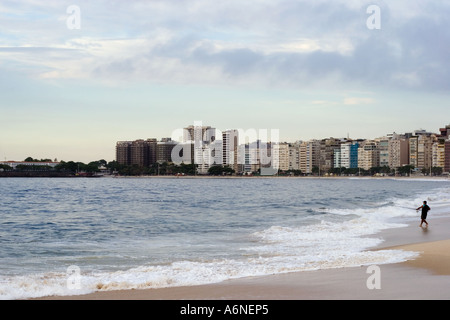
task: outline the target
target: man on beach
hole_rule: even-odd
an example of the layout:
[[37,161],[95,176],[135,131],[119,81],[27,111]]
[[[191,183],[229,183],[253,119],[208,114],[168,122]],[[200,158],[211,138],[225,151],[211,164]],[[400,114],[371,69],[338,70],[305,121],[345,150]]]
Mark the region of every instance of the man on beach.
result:
[[420,228],[423,224],[425,221],[427,228],[428,226],[428,222],[426,220],[428,211],[432,209],[427,205],[427,201],[423,201],[423,205],[416,209],[417,210],[418,210],[422,209],[421,218]]

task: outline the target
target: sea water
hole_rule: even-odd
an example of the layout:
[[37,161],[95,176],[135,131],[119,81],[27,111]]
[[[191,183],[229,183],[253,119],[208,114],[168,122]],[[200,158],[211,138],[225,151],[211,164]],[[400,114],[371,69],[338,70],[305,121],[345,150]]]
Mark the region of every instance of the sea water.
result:
[[38,297],[49,295],[74,295],[103,290],[158,288],[213,283],[234,278],[291,272],[398,262],[413,258],[417,254],[398,250],[367,251],[383,242],[380,232],[386,229],[405,226],[420,215],[414,209],[427,199],[435,215],[446,215],[450,210],[450,180],[397,179],[256,178],[0,178],[0,299],[12,299]]

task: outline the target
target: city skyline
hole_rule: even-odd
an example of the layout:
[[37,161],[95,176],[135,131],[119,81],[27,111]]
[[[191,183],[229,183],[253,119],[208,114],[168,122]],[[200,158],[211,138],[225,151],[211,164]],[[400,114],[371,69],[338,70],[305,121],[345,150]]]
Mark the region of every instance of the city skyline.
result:
[[121,165],[142,167],[150,167],[157,163],[197,164],[199,174],[207,174],[214,165],[228,166],[236,172],[257,172],[262,169],[261,175],[274,175],[278,170],[286,171],[290,170],[310,174],[319,172],[338,173],[348,169],[369,170],[379,170],[386,174],[393,170],[424,170],[431,173],[450,171],[450,124],[439,128],[439,133],[417,130],[407,133],[391,133],[372,140],[363,138],[358,139],[329,137],[304,141],[279,141],[277,132],[271,132],[270,138],[265,131],[260,137],[255,130],[230,129],[223,131],[197,121],[196,123],[176,132],[171,138],[164,138],[159,141],[155,138],[143,139],[132,141],[117,141],[116,146],[116,161]]
[[[361,138],[357,139],[328,137],[303,141],[280,141],[278,132],[271,132],[269,137],[265,129],[258,133],[254,130],[229,129],[222,131],[208,125],[203,125],[199,120],[193,124],[173,133],[172,137],[139,139],[132,141],[117,141],[115,150],[116,156],[114,161],[99,160],[90,162],[87,166],[81,162],[77,165],[88,170],[96,170],[103,166],[119,169],[120,174],[159,174],[159,165],[171,166],[172,170],[192,170],[192,168],[181,166],[195,164],[199,174],[208,174],[215,165],[227,167],[235,173],[244,174],[261,172],[261,175],[273,175],[277,173],[289,171],[295,174],[338,174],[354,174],[356,169],[359,174],[372,171],[378,174],[389,174],[397,170],[403,173],[419,172],[433,174],[448,174],[450,170],[450,124],[440,127],[438,133],[421,130],[405,133],[392,133],[373,139]],[[22,167],[32,167],[36,164],[53,167],[61,165],[57,160],[28,158],[23,161],[0,161],[0,165],[7,165],[3,169]],[[69,160],[69,168],[74,169],[75,162]],[[60,162],[64,167],[67,162]]]
[[[416,129],[405,132],[394,131],[370,137],[353,137],[349,135],[345,136],[326,136],[303,139],[289,140],[278,138],[274,140],[271,139],[271,129],[262,128],[260,129],[251,128],[247,129],[237,128],[229,128],[222,130],[208,124],[204,124],[200,121],[196,121],[201,125],[213,129],[217,134],[216,140],[222,140],[222,134],[231,130],[235,130],[242,134],[240,137],[248,138],[246,142],[237,143],[238,145],[242,145],[250,143],[255,143],[259,141],[273,143],[284,143],[293,144],[291,143],[318,141],[332,139],[354,141],[370,141],[390,136],[393,134],[403,135],[408,134],[413,134],[416,132],[427,132],[433,134],[439,135],[439,129],[447,125],[440,125],[437,129],[433,130]],[[102,159],[109,161],[116,160],[117,156],[116,152],[114,148],[118,143],[124,142],[143,141],[166,142],[166,138],[170,142],[176,143],[176,144],[185,142],[185,139],[178,135],[183,130],[187,130],[186,126],[172,131],[175,137],[179,136],[179,139],[175,139],[169,134],[161,136],[158,136],[150,134],[144,137],[137,137],[130,139],[120,139],[111,143],[106,148],[111,150],[112,158],[106,158],[105,157],[97,158],[89,157],[84,160],[71,159],[69,158],[65,159],[57,157],[45,156],[39,154],[35,155],[36,159],[55,159],[59,161],[73,161],[86,162],[86,163]],[[21,161],[24,159],[29,157],[34,158],[30,153],[25,151],[26,157],[13,159],[0,159],[0,161]],[[249,137],[253,136],[253,133],[256,133],[256,139],[248,140]],[[279,137],[276,133],[274,137]],[[262,132],[260,137],[258,134]]]
[[[204,1],[135,1],[131,3],[82,0],[69,3],[24,1],[4,2],[0,5],[0,94],[0,129],[0,160],[20,160],[30,157],[87,162],[98,159],[114,159],[113,145],[116,141],[170,136],[172,131],[198,120],[224,131],[229,128],[280,130],[280,141],[295,141],[332,137],[373,138],[394,132],[402,133],[422,129],[435,132],[450,119],[449,99],[450,65],[448,58],[450,31],[446,26],[450,5],[445,2],[398,1],[388,4],[381,1],[257,1],[248,4],[232,0],[221,4]],[[378,8],[379,17],[367,9]],[[370,27],[371,22],[379,22],[375,29]]]

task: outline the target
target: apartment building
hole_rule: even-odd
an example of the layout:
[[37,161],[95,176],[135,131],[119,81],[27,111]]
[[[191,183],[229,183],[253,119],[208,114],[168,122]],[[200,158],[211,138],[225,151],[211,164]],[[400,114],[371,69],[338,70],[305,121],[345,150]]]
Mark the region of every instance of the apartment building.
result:
[[320,142],[320,156],[319,161],[320,171],[323,172],[327,172],[334,167],[335,161],[334,162],[335,154],[334,150],[340,147],[340,141],[339,139],[331,138],[325,138],[327,139],[322,139]]
[[[263,169],[273,169],[273,173],[275,174],[279,167],[279,160],[278,156],[279,152],[279,147],[275,147],[276,145],[269,142],[263,142],[260,140],[256,141],[239,145],[238,149],[238,153],[239,171],[246,173],[256,172]],[[268,172],[268,170],[263,171]]]
[[198,166],[199,173],[206,173],[211,165],[220,164],[229,166],[236,172],[254,172],[263,168],[272,172],[274,168],[284,170],[300,170],[307,175],[317,171],[323,174],[334,168],[362,168],[367,170],[373,167],[383,167],[398,168],[409,164],[419,169],[428,169],[432,167],[443,167],[445,172],[450,172],[450,125],[440,129],[440,135],[420,130],[413,133],[399,134],[394,133],[374,140],[359,140],[326,138],[326,139],[292,143],[264,143],[259,140],[239,145],[239,130],[227,130],[223,132],[219,132],[221,139],[216,140],[216,129],[209,126],[195,125],[186,127],[183,131],[182,142],[175,142],[168,138],[164,138],[159,142],[155,139],[128,141],[118,141],[116,145],[116,159],[120,164],[147,166],[157,162],[170,162],[174,151],[178,152],[183,163],[190,163],[195,162]]
[[398,168],[409,164],[409,142],[405,135],[399,135],[394,133],[391,137],[388,142],[388,166],[391,168]]
[[183,144],[192,143],[193,149],[193,162],[197,165],[197,169],[200,174],[206,174],[212,165],[221,165],[223,161],[222,154],[222,140],[216,141],[216,129],[209,126],[204,126],[199,123],[196,123],[183,129]]
[[334,149],[334,156],[333,167],[336,168],[342,168],[341,153],[341,148],[339,147]]
[[118,141],[116,144],[116,160],[119,164],[126,165],[130,165],[131,163],[131,145],[132,141]]
[[239,172],[238,154],[239,134],[238,130],[233,129],[231,130],[227,130],[222,133],[222,145],[223,153],[222,155],[223,159],[222,163],[224,166],[228,166],[234,170],[235,172]]
[[445,145],[444,148],[445,155],[444,166],[444,172],[449,173],[450,173],[450,139],[447,139],[444,144]]
[[293,143],[289,144],[289,170],[300,170],[300,148],[301,142],[295,142],[297,143]]
[[287,143],[278,143],[273,145],[274,151],[274,159],[272,159],[273,163],[273,167],[279,170],[285,171],[289,170],[290,157],[289,156],[289,144]]
[[440,128],[440,134],[438,138],[441,144],[443,144],[444,159],[444,163],[443,170],[446,173],[450,173],[450,125],[448,125],[444,128]]
[[380,158],[379,141],[366,141],[363,146],[358,149],[358,167],[363,169],[368,170],[372,168],[380,166]]
[[437,141],[433,143],[432,148],[432,165],[433,167],[437,167],[444,168],[445,166],[445,142],[443,141]]
[[320,140],[311,140],[306,142],[305,142],[300,145],[300,169],[303,173],[310,174],[313,172],[313,167],[319,167],[320,159]]
[[128,165],[148,166],[152,164],[156,163],[157,140],[152,138],[145,140],[141,139],[132,141],[120,141],[116,143],[116,160],[119,164]]
[[387,137],[382,137],[375,140],[378,142],[379,158],[379,166],[381,167],[385,167],[389,166],[389,138]]
[[173,162],[172,159],[172,152],[174,148],[177,144],[177,142],[171,140],[171,138],[164,138],[160,140],[162,141],[158,141],[156,147],[156,162],[160,163],[169,162]]
[[432,164],[433,150],[433,144],[438,140],[435,134],[424,132],[426,131],[416,131],[414,135],[409,138],[409,158],[410,156],[409,164],[419,169],[427,169],[431,168]]
[[341,160],[340,159],[341,165],[341,167],[346,168],[358,168],[358,150],[361,143],[362,142],[347,142],[342,144],[341,145],[341,150],[340,154]]

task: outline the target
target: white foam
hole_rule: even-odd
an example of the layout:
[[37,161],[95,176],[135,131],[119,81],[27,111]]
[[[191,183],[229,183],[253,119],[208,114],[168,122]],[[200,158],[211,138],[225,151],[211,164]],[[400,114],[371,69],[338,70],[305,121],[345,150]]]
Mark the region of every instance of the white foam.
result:
[[298,271],[302,271],[388,263],[400,262],[415,257],[414,253],[390,250],[368,252],[323,250],[325,251],[309,252],[286,255],[282,254],[268,257],[253,257],[242,260],[221,260],[206,262],[180,261],[167,266],[144,266],[124,271],[82,275],[80,279],[80,289],[74,290],[67,288],[66,279],[63,274],[55,274],[43,276],[36,276],[16,277],[8,279],[7,285],[0,284],[0,298],[5,299],[15,299],[37,297],[49,295],[72,295],[83,294],[97,291],[156,288],[176,286],[186,286],[220,282],[229,279],[252,276],[256,276]]

